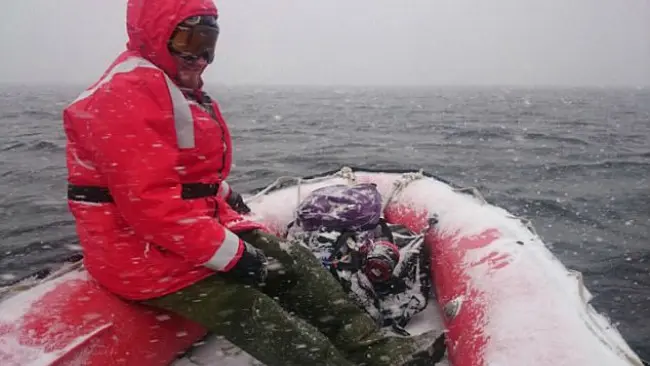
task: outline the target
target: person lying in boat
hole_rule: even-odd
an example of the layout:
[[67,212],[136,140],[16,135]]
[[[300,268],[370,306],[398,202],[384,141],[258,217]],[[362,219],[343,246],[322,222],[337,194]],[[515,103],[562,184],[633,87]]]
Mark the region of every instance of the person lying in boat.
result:
[[[358,306],[349,300],[338,282],[305,246],[287,242],[266,232],[263,226],[248,219],[233,209],[241,200],[228,184],[233,149],[229,130],[217,104],[203,90],[202,73],[213,60],[219,31],[216,8],[211,0],[129,0],[127,6],[127,46],[98,81],[87,89],[62,112],[67,142],[68,200],[84,255],[84,264],[90,275],[105,288],[124,299],[170,311],[189,318],[222,335],[267,365],[405,365],[428,360],[436,337],[433,332],[413,337],[391,337],[384,335],[373,319]],[[267,256],[282,264],[282,270],[268,270]]]

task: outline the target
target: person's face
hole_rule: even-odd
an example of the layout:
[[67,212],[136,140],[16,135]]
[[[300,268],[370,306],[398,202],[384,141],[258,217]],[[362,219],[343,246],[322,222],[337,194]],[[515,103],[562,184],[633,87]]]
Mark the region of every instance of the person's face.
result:
[[196,88],[200,86],[201,82],[201,75],[214,58],[216,44],[219,34],[219,30],[215,17],[203,16],[198,16],[189,18],[183,21],[176,29],[170,40],[169,46],[170,50],[177,62],[178,74],[178,79],[182,86],[190,88]]

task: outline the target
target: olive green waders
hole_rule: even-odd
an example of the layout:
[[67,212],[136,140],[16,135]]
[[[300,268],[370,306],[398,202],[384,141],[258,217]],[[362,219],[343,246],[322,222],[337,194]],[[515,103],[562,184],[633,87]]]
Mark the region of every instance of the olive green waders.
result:
[[400,365],[418,349],[430,345],[429,339],[387,337],[381,334],[378,326],[363,310],[348,300],[347,295],[334,277],[324,269],[316,257],[306,248],[296,243],[290,244],[274,236],[258,231],[241,234],[242,239],[264,251],[269,258],[270,264],[268,280],[264,285],[257,287],[246,285],[224,274],[217,274],[172,294],[144,301],[148,304],[177,313],[203,325],[215,334],[221,335],[268,366],[301,366],[308,365],[341,366],[361,364],[374,365]]

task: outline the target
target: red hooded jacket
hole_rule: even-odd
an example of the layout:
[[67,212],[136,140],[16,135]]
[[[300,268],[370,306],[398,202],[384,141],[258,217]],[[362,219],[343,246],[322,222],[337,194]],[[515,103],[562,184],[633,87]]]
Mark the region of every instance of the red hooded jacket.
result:
[[174,59],[167,48],[167,41],[176,25],[187,17],[197,15],[218,15],[212,0],[129,0],[127,14],[128,45],[126,51],[120,54],[99,80],[85,91],[63,111],[67,145],[66,152],[69,177],[69,207],[76,221],[76,229],[83,249],[85,266],[91,275],[110,291],[129,299],[145,299],[161,296],[178,290],[219,271],[229,271],[241,257],[243,246],[235,231],[262,227],[246,220],[232,210],[224,201],[230,191],[226,182],[231,166],[232,149],[229,131],[216,103],[212,102],[213,116],[197,102],[187,98],[174,82],[177,72]]

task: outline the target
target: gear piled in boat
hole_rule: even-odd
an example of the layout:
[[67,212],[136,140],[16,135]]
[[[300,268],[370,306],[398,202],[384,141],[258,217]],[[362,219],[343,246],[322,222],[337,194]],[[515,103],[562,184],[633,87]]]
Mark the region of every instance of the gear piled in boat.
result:
[[382,197],[375,184],[355,184],[351,185],[331,185],[314,191],[302,201],[296,210],[296,218],[289,226],[288,237],[305,245],[320,259],[323,265],[337,278],[352,300],[366,311],[379,325],[390,326],[399,333],[408,334],[404,328],[413,316],[427,307],[431,288],[429,258],[422,234],[415,233],[400,225],[388,225],[382,216]]

